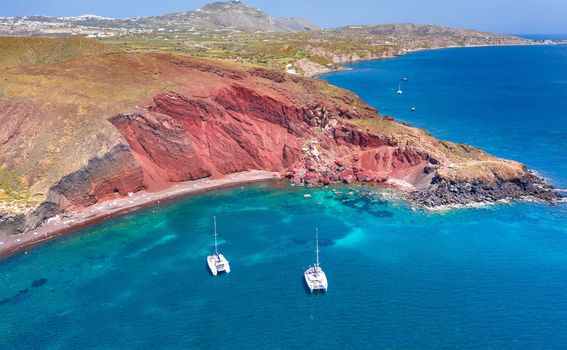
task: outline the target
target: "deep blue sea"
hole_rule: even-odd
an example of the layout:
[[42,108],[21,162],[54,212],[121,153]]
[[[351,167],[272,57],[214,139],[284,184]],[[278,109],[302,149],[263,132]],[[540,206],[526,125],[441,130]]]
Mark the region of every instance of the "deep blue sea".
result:
[[[375,349],[379,348],[538,349],[567,349],[567,205],[520,203],[434,213],[413,209],[386,190],[368,197],[337,195],[328,189],[309,190],[274,184],[260,184],[202,195],[122,217],[0,261],[0,349],[167,348],[212,349]],[[540,46],[441,50],[415,53],[391,60],[364,62],[352,65],[353,70],[334,73],[322,78],[355,92],[384,113],[431,131],[437,137],[473,144],[498,155],[521,160],[550,179],[556,186],[567,186],[567,47]],[[314,227],[320,227],[321,262],[329,280],[329,292],[323,295],[308,295],[303,284],[303,269],[313,262]],[[212,278],[204,262],[211,249],[212,215],[218,216],[221,250],[231,262],[231,274]],[[404,95],[394,94],[401,83]]]

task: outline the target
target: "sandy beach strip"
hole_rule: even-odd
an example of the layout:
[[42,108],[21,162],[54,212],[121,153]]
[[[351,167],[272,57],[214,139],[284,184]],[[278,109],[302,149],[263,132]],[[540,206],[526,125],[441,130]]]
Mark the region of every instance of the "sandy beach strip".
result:
[[0,238],[0,259],[4,258],[56,237],[74,232],[78,230],[97,223],[144,208],[153,206],[178,199],[215,190],[253,183],[278,180],[282,178],[278,173],[256,170],[229,174],[219,179],[203,179],[173,184],[170,188],[158,192],[140,191],[126,196],[95,204],[82,210],[67,213],[63,216],[52,218],[36,229],[5,238]]

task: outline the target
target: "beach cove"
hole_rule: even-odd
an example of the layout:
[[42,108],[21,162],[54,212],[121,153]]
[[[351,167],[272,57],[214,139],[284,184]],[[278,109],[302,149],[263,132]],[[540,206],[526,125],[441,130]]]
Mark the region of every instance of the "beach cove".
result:
[[203,179],[178,183],[167,189],[157,192],[140,191],[135,193],[130,193],[126,196],[103,202],[81,210],[67,212],[63,217],[59,215],[48,220],[35,230],[29,231],[16,235],[7,240],[0,241],[0,259],[35,245],[40,244],[62,235],[71,233],[99,222],[109,220],[117,216],[126,214],[131,212],[188,196],[202,194],[207,192],[235,186],[239,186],[266,181],[274,181],[280,179],[280,174],[261,171],[249,171],[245,172],[234,173],[219,179]]
[[[199,347],[220,348],[230,344],[236,348],[302,348],[308,336],[315,348],[346,347],[370,348],[383,347],[405,348],[460,347],[481,349],[511,347],[553,348],[567,346],[565,317],[567,280],[567,208],[565,204],[513,203],[436,213],[413,208],[387,190],[375,190],[370,196],[354,185],[336,190],[293,187],[264,183],[212,192],[120,216],[0,261],[0,311],[6,317],[0,328],[0,338],[7,346],[32,347]],[[394,60],[357,63],[352,71],[332,73],[324,79],[355,92],[385,114],[430,130],[434,136],[470,143],[501,156],[518,159],[550,179],[555,186],[566,187],[565,131],[565,50],[544,46],[524,48],[479,48],[442,50],[414,53]],[[309,296],[302,281],[302,270],[313,262],[313,228],[320,229],[321,261],[329,279],[329,294]],[[231,274],[214,279],[207,272],[205,257],[211,252],[212,215],[218,218],[222,251],[231,262]],[[510,60],[536,67],[535,62],[545,62],[547,71],[526,71],[524,66],[510,65]],[[409,78],[401,99],[394,91],[403,75]],[[259,180],[268,179],[271,174],[259,174]]]

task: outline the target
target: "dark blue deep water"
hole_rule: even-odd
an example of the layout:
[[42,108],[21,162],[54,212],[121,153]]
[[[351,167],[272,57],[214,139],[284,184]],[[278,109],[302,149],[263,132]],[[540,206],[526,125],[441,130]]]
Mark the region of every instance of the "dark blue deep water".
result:
[[567,40],[567,34],[516,34],[516,36],[517,36],[533,40],[543,41],[546,40],[558,40],[562,41]]
[[[329,190],[310,190],[264,184],[203,195],[112,220],[0,262],[0,349],[167,348],[213,349],[324,349],[363,348],[562,349],[567,347],[567,206],[519,203],[437,213],[414,210],[386,191],[367,197],[336,195]],[[323,78],[353,91],[388,115],[430,130],[435,136],[480,146],[500,156],[518,159],[548,177],[555,185],[567,187],[567,47],[515,47],[442,50],[416,53],[392,60],[358,63],[353,70],[330,74]],[[308,295],[303,287],[302,270],[313,261],[313,230],[320,227],[322,263],[330,280],[327,295]],[[231,260],[232,273],[214,278],[207,273],[205,258],[211,249],[211,216],[217,214],[223,253]],[[403,96],[394,94],[403,75],[410,79],[402,84]]]

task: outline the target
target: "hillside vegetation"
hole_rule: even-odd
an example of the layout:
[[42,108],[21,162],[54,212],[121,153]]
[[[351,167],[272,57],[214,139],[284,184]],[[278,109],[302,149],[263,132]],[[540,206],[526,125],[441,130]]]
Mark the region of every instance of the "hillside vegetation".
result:
[[118,47],[112,47],[91,39],[81,37],[65,38],[49,38],[27,37],[0,37],[0,69],[8,67],[36,64],[44,64],[62,61],[76,57],[87,55],[97,55],[103,53],[120,50]]

